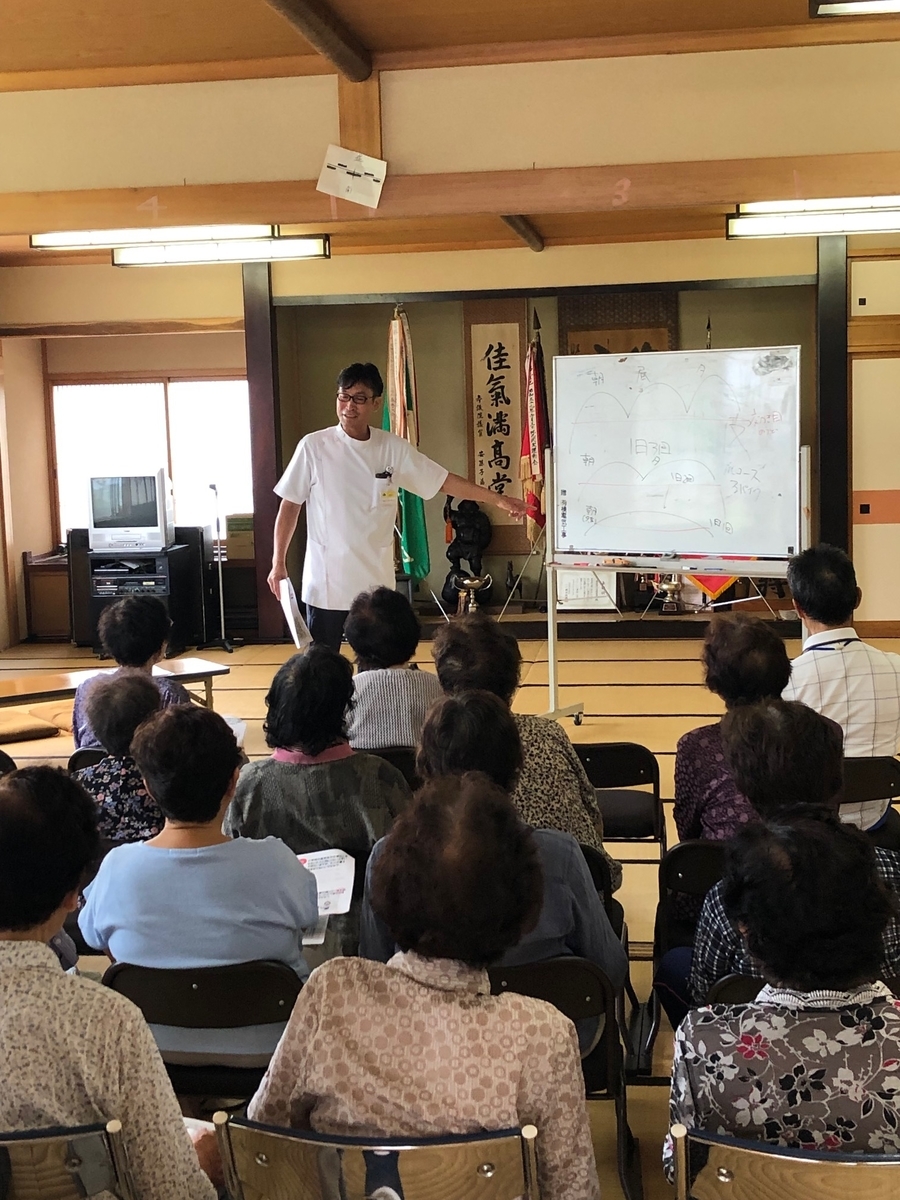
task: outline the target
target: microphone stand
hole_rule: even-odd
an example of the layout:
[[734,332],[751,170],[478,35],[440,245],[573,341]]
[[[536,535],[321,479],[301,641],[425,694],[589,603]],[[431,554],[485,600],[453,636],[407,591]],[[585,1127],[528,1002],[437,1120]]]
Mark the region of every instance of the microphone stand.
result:
[[217,485],[213,483],[208,486],[215,496],[215,522],[217,551],[216,555],[218,576],[220,628],[220,637],[208,641],[199,646],[198,650],[220,649],[229,653],[234,651],[234,643],[226,637],[225,628],[225,618],[222,557],[223,551],[221,532],[219,501]]

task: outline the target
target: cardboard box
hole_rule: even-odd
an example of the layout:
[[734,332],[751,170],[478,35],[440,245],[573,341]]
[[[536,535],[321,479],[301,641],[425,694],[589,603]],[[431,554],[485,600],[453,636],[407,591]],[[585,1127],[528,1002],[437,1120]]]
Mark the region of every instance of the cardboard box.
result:
[[254,525],[254,519],[252,514],[231,514],[226,516],[226,557],[230,560],[251,559],[255,558]]

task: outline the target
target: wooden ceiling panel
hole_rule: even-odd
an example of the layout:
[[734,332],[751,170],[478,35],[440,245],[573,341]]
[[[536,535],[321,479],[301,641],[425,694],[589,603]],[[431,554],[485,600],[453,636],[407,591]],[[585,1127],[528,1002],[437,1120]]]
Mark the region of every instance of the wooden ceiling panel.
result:
[[[474,63],[511,62],[900,39],[900,18],[880,17],[840,20],[810,20],[807,0],[746,0],[742,4],[701,0],[551,0],[343,0],[327,0],[337,15],[374,55],[376,69],[384,70]],[[266,0],[2,0],[0,7],[0,90],[91,86],[312,74],[334,70]]]
[[79,0],[4,0],[0,5],[0,73],[89,69],[191,63],[312,55],[312,47],[263,0]]
[[809,21],[808,0],[746,0],[742,3],[710,3],[706,0],[630,0],[626,3],[591,0],[442,0],[383,0],[377,5],[368,0],[331,0],[332,9],[375,51],[434,48],[444,46],[611,37],[799,25]]

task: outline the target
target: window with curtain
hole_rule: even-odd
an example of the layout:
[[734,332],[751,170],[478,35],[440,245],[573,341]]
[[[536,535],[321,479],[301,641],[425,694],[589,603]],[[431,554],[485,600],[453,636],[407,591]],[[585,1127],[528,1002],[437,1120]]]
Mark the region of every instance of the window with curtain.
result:
[[253,512],[248,388],[245,380],[197,380],[121,383],[59,384],[53,386],[53,412],[60,524],[61,530],[88,525],[90,476],[153,475],[163,466],[172,479],[177,525],[215,525],[215,499],[209,484],[217,484],[222,520],[229,514]]

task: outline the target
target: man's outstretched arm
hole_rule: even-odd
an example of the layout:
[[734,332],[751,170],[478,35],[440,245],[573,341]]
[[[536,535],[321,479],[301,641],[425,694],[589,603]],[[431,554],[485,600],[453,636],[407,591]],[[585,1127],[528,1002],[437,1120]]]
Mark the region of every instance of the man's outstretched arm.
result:
[[280,599],[280,581],[289,577],[286,566],[286,555],[295,531],[302,506],[282,498],[279,508],[274,529],[274,543],[272,568],[268,576],[268,585],[276,599]]
[[515,497],[498,493],[473,483],[454,473],[448,473],[446,480],[439,491],[459,499],[468,499],[495,506],[521,520],[528,515],[529,509],[525,502]]

